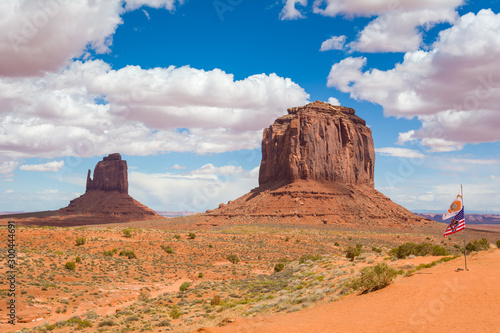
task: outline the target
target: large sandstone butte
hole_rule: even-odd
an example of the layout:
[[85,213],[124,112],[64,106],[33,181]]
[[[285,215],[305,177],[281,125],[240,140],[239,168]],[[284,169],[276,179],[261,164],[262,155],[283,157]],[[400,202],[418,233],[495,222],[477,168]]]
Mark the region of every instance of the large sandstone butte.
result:
[[104,157],[102,161],[98,162],[94,170],[94,177],[92,180],[90,169],[87,176],[86,192],[78,198],[71,200],[69,205],[56,211],[52,211],[7,215],[1,218],[15,218],[20,224],[27,225],[62,226],[69,226],[124,222],[163,219],[163,217],[131,197],[128,193],[128,185],[127,162],[121,159],[121,154],[115,153]]
[[375,226],[404,228],[431,223],[430,220],[415,215],[374,189],[374,169],[375,155],[372,135],[364,120],[357,116],[353,109],[317,101],[307,105],[288,109],[288,114],[279,118],[268,128],[264,129],[262,145],[262,158],[259,175],[259,187],[247,194],[203,215],[207,220],[199,224],[215,225],[219,223],[254,222],[303,223],[307,224],[344,225],[371,228]]

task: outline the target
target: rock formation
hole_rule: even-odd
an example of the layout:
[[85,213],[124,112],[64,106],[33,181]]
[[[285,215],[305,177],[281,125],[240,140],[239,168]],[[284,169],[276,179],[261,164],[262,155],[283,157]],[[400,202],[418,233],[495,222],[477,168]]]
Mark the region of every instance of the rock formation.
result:
[[89,168],[87,177],[86,192],[93,190],[112,191],[117,191],[121,193],[128,193],[128,185],[127,162],[121,159],[121,155],[119,153],[115,153],[103,158],[104,159],[96,164],[94,171],[94,180],[91,179],[91,171]]
[[260,222],[331,225],[341,225],[364,228],[383,227],[409,228],[434,222],[415,215],[374,189],[374,169],[375,155],[372,135],[364,120],[356,116],[353,109],[317,101],[304,106],[289,109],[288,114],[279,118],[269,128],[264,129],[262,145],[262,158],[259,175],[259,187],[237,199],[204,214],[198,219],[205,220],[197,224],[211,226],[219,224]]
[[279,118],[268,128],[264,130],[262,145],[262,158],[259,175],[259,185],[284,180],[290,183],[300,179],[309,180],[341,182],[352,185],[365,184],[374,187],[374,167],[375,155],[371,131],[366,125],[364,120],[355,115],[354,109],[338,106],[334,106],[324,102],[316,101],[305,106],[288,109],[288,115]]

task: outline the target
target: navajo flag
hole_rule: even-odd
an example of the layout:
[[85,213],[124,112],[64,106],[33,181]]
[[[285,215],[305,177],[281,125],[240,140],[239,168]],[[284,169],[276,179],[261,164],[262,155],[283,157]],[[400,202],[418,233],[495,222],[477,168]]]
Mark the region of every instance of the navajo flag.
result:
[[442,219],[445,220],[449,218],[453,217],[458,214],[463,208],[462,188],[454,201],[453,201],[448,210],[444,215],[443,213]]
[[451,234],[455,233],[461,230],[465,229],[464,207],[462,207],[462,209],[455,215],[450,224],[447,228],[444,234],[444,237]]

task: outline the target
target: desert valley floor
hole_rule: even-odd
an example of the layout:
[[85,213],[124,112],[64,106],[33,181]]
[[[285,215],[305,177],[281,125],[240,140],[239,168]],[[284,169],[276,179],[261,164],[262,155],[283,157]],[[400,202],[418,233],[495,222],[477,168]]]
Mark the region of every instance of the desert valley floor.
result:
[[[16,299],[18,323],[14,327],[6,323],[7,306],[0,307],[1,332],[21,331],[28,332],[71,332],[75,331],[130,332],[140,331],[175,332],[403,332],[469,331],[496,332],[500,326],[500,318],[497,311],[500,307],[500,250],[493,245],[500,237],[499,233],[467,230],[468,240],[487,238],[491,245],[490,250],[471,253],[468,259],[469,271],[455,271],[465,263],[457,248],[464,245],[460,234],[443,239],[444,224],[432,223],[415,227],[367,228],[344,225],[305,225],[262,220],[245,224],[200,225],[197,218],[184,217],[169,219],[94,226],[56,227],[16,226],[16,242],[18,246]],[[361,268],[384,262],[400,272],[394,283],[383,289],[365,295],[349,287]],[[407,242],[427,242],[445,247],[455,259],[440,263],[441,256],[423,256],[395,259],[388,254],[390,249]],[[346,258],[344,251],[348,246],[363,245],[361,254],[353,262]],[[5,305],[8,287],[5,279],[0,286],[0,295]],[[7,239],[7,227],[1,226],[0,238]],[[77,262],[74,270],[64,268],[67,262]],[[231,255],[236,255],[240,261],[234,264],[227,259]],[[85,245],[76,245],[78,238],[85,238]],[[275,272],[274,267],[281,262],[283,270]],[[7,266],[2,264],[1,275],[6,276]],[[6,249],[2,247],[2,257],[6,256]]]

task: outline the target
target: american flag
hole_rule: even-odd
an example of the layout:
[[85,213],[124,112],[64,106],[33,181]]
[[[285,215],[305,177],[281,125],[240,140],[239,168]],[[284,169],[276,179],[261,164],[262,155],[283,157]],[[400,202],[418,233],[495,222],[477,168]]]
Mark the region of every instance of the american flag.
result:
[[461,230],[465,229],[465,225],[464,208],[463,208],[455,215],[450,224],[447,228],[444,234],[444,237],[451,234],[455,233]]

